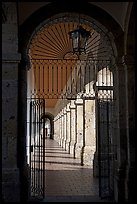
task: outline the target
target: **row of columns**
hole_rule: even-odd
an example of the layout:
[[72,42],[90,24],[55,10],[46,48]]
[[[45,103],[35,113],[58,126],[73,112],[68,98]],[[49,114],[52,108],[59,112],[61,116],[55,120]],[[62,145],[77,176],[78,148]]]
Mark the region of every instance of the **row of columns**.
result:
[[95,151],[96,146],[95,125],[95,100],[81,99],[77,99],[75,100],[71,100],[58,114],[54,119],[54,138],[68,153],[72,154],[74,158],[78,158],[81,159],[81,165],[87,165],[92,166],[94,153]]

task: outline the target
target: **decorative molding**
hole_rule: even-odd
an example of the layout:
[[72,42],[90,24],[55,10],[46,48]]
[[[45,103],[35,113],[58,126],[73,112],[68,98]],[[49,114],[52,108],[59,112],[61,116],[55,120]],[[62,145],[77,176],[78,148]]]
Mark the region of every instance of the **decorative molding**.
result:
[[134,56],[130,55],[124,55],[122,58],[124,64],[129,65],[134,65],[135,64],[135,60]]
[[8,54],[2,54],[2,63],[19,63],[21,59],[21,54],[19,53],[15,54],[11,54],[13,55],[6,53]]

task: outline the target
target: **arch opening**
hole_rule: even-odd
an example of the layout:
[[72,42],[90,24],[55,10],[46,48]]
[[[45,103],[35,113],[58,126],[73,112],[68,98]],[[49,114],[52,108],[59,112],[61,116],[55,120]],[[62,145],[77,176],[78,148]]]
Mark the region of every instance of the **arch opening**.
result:
[[[81,15],[81,24],[92,33],[86,48],[86,54],[82,54],[79,59],[75,58],[72,54],[67,54],[72,52],[71,42],[68,33],[78,25],[77,14],[62,13],[41,23],[35,30],[30,39],[28,46],[28,54],[30,61],[30,68],[28,71],[28,98],[34,99],[37,98],[43,98],[45,101],[45,108],[43,113],[46,130],[46,136],[48,136],[48,128],[50,125],[50,132],[52,129],[52,140],[53,138],[75,158],[81,158],[81,165],[91,166],[93,169],[94,176],[99,177],[100,181],[99,188],[99,195],[102,197],[113,196],[114,191],[113,170],[113,161],[110,160],[110,154],[114,155],[115,159],[116,142],[114,138],[113,124],[114,120],[114,91],[115,93],[113,78],[114,63],[115,55],[111,40],[108,35],[108,31],[97,22],[97,23],[87,16]],[[48,116],[44,112],[47,112],[53,115],[52,119]]]

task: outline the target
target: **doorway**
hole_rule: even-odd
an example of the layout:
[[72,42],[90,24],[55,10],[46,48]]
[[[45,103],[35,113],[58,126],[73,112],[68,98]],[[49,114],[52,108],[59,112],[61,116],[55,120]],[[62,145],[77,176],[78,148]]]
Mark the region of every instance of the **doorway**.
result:
[[[63,148],[70,154],[72,154],[74,159],[80,159],[80,166],[91,166],[94,176],[99,178],[99,196],[102,198],[113,197],[114,185],[113,177],[114,161],[116,157],[115,150],[116,142],[114,138],[114,119],[113,115],[114,111],[114,98],[113,65],[112,67],[113,51],[111,45],[110,40],[106,34],[106,32],[93,23],[92,19],[89,20],[89,17],[81,15],[81,25],[91,33],[91,37],[86,46],[86,52],[79,55],[73,53],[71,40],[69,38],[68,33],[79,25],[79,19],[77,14],[64,13],[62,14],[56,15],[51,19],[49,19],[42,23],[34,34],[30,42],[28,52],[31,67],[28,71],[27,76],[28,89],[27,92],[28,98],[32,99],[44,100],[43,112],[39,112],[38,120],[37,123],[42,123],[43,128],[42,135],[39,131],[39,134],[44,142],[42,146],[43,150],[41,151],[45,152],[45,147],[46,138],[54,139]],[[39,180],[33,175],[33,171],[29,174],[34,178],[36,186],[39,186],[36,181]],[[33,187],[33,194],[37,196],[37,188]],[[46,112],[50,113],[53,118],[46,117]],[[36,122],[30,119],[30,128],[32,123]],[[43,196],[44,199],[45,186],[43,187]],[[29,152],[31,152],[31,139],[30,142]],[[42,172],[46,171],[44,164]],[[41,158],[40,153],[37,158]],[[39,145],[35,143],[35,146],[40,146]],[[33,138],[29,134],[28,137]],[[33,166],[36,166],[35,161]],[[41,118],[39,114],[43,115]],[[35,102],[37,106],[39,104]],[[30,158],[30,164],[32,161]],[[33,169],[35,172],[35,167]],[[43,179],[45,174],[44,172]]]

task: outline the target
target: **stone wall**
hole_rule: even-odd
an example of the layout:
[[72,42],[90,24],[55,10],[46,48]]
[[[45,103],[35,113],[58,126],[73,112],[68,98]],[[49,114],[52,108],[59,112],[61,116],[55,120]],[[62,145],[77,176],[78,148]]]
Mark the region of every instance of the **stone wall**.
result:
[[17,164],[17,160],[18,154],[17,150],[18,120],[18,64],[20,60],[20,56],[18,53],[18,41],[17,16],[16,3],[10,2],[4,2],[3,5],[3,11],[5,16],[5,20],[3,21],[2,28],[2,194],[4,202],[20,202],[20,189],[19,174],[19,170]]

